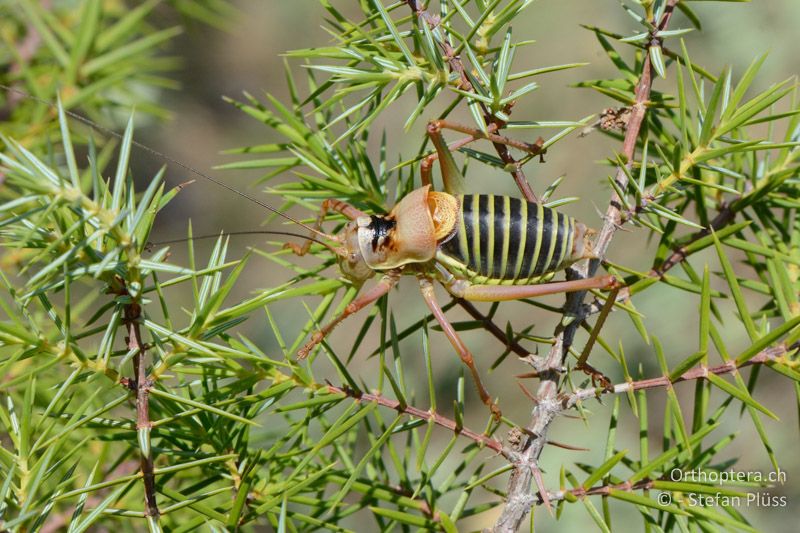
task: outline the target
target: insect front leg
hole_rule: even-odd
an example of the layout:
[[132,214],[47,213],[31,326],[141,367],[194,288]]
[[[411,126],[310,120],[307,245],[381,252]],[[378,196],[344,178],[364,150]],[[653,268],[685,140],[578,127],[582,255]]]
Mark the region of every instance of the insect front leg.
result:
[[[318,216],[313,227],[316,231],[320,231],[325,218],[329,211],[339,212],[348,218],[353,220],[365,214],[351,205],[339,200],[333,199],[327,199],[322,202]],[[284,248],[292,250],[296,255],[301,256],[307,254],[313,241],[307,239],[303,245],[299,245],[295,243],[285,243]]]
[[374,302],[382,296],[388,293],[398,282],[401,274],[402,269],[393,269],[384,274],[377,284],[376,284],[349,304],[342,313],[333,319],[321,329],[313,334],[311,339],[298,352],[298,358],[303,359],[307,357],[312,349],[317,345],[340,323],[348,317]]
[[481,301],[490,302],[516,300],[553,294],[588,290],[593,289],[611,289],[618,286],[616,278],[612,275],[603,275],[589,278],[568,281],[523,285],[489,285],[473,284],[463,279],[452,278],[444,283],[449,292],[454,295],[470,301]]
[[489,408],[496,420],[500,419],[502,415],[498,405],[494,402],[481,381],[480,375],[474,363],[474,359],[472,354],[458,335],[453,327],[447,319],[435,296],[433,285],[430,279],[426,277],[419,277],[420,288],[424,299],[430,310],[441,326],[443,331],[463,362],[469,369],[481,399]]

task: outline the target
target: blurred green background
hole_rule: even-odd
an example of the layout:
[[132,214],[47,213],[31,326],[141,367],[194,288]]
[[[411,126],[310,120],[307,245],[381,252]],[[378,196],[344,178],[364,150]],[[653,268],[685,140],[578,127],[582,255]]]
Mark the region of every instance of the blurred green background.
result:
[[[316,1],[244,1],[236,2],[241,13],[228,34],[199,26],[180,37],[178,53],[186,59],[180,78],[183,90],[165,95],[174,120],[138,132],[141,140],[201,170],[235,159],[219,154],[224,149],[273,141],[265,128],[221,100],[222,95],[240,99],[244,90],[260,98],[266,92],[286,100],[282,51],[328,44],[329,35],[322,29],[325,13]],[[589,62],[589,66],[541,77],[541,89],[518,104],[513,113],[518,120],[575,120],[618,104],[587,89],[569,88],[576,81],[613,75],[607,59],[592,33],[578,25],[595,25],[625,34],[639,31],[614,0],[538,0],[514,25],[515,39],[535,39],[537,43],[515,57],[518,70],[571,62]],[[736,78],[757,55],[770,54],[752,91],[797,74],[796,39],[800,16],[800,0],[762,0],[749,3],[693,2],[705,28],[691,33],[685,38],[693,60],[715,73],[730,64]],[[540,192],[559,175],[567,176],[557,196],[579,195],[583,200],[562,209],[597,229],[609,195],[605,178],[610,169],[598,163],[620,149],[619,143],[596,133],[583,138],[573,135],[548,153],[544,164],[531,163],[526,170],[535,191]],[[787,477],[787,484],[768,491],[788,497],[788,509],[754,508],[740,509],[763,531],[797,531],[797,524],[789,520],[800,507],[800,463],[797,452],[797,410],[790,382],[763,376],[753,396],[781,417],[781,422],[763,420]],[[267,215],[262,209],[200,180],[182,192],[161,219],[155,241],[186,236],[187,219],[191,219],[195,234],[257,229]],[[699,297],[666,287],[657,287],[634,301],[650,331],[662,340],[671,364],[697,350],[696,313]],[[548,447],[541,457],[547,486],[556,489],[560,464],[601,463],[611,401],[587,403],[589,421],[561,417],[553,426],[550,439],[590,450],[584,452]],[[531,369],[511,356],[490,375],[488,368],[504,348],[488,335],[469,333],[463,336],[486,374],[489,390],[499,397],[504,413],[520,423],[527,422],[531,406],[513,376]],[[734,468],[739,471],[771,471],[769,461],[748,417],[738,419],[732,409],[712,438],[738,431],[738,437],[723,456],[741,458]],[[622,343],[629,363],[639,365],[644,377],[659,375],[652,349],[640,339],[626,316],[612,315],[602,335],[612,344]],[[373,127],[386,130],[391,149],[410,157],[422,141],[424,120],[407,133],[390,119],[404,120],[414,103],[408,98]],[[654,248],[643,229],[619,232],[612,245],[609,259],[646,270]],[[434,332],[436,375],[440,377],[441,401],[453,397],[461,364],[440,333]],[[389,300],[400,330],[426,312],[412,280],[404,280]],[[552,335],[557,315],[531,312],[533,308],[513,302],[502,305],[498,320],[501,325],[512,316],[516,325],[535,323],[534,334]],[[240,296],[289,278],[291,274],[270,263],[255,260],[239,288]],[[594,527],[580,506],[571,506],[557,523],[542,508],[536,512],[538,531],[569,531]],[[473,165],[469,180],[475,192],[517,193],[508,175],[489,171],[478,173]],[[638,454],[637,423],[624,405],[618,445]],[[268,352],[279,350],[261,315],[248,321],[244,329]],[[293,331],[307,316],[300,302],[285,302],[279,310],[280,324]],[[247,188],[257,175],[240,172],[214,172],[230,184],[262,199],[269,198],[258,188]],[[346,354],[351,332],[357,331],[364,319],[356,317],[343,325],[331,336],[331,344]],[[659,440],[664,396],[662,390],[649,394],[653,442]],[[419,338],[414,336],[401,345],[407,369],[421,362]],[[641,519],[628,507],[614,515],[619,531],[641,526]],[[262,238],[235,239],[233,257],[251,245],[267,246]],[[598,347],[591,363],[603,371],[616,366]],[[471,520],[471,530],[493,524],[494,513],[485,513]],[[731,326],[723,334],[732,347],[747,337]],[[372,363],[363,353],[355,356],[362,376],[368,376]],[[715,270],[714,250],[693,258],[697,268],[707,259]],[[471,423],[479,428],[486,416],[476,402]],[[691,402],[694,384],[684,384],[675,390]],[[172,184],[196,178],[171,170]],[[690,27],[680,14],[672,22],[671,29]],[[409,373],[420,378],[418,392],[425,392],[422,369]],[[674,80],[656,80],[656,89],[666,90]],[[464,320],[466,315],[453,309],[451,320]],[[555,306],[562,303],[563,295],[546,299]],[[336,5],[347,12],[348,2],[340,0]],[[721,305],[722,312],[732,313],[732,306]],[[164,163],[154,159],[152,169]],[[524,382],[533,391],[536,382]]]

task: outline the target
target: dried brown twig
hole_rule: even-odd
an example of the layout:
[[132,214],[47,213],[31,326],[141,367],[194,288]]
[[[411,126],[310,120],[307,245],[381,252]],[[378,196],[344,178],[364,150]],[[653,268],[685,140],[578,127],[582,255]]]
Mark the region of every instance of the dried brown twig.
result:
[[[602,485],[588,488],[578,487],[573,489],[547,493],[547,500],[551,502],[556,501],[564,500],[570,495],[578,498],[582,498],[593,495],[609,495],[614,491],[635,492],[633,491],[653,489],[654,484],[654,480],[649,479],[645,479],[635,483],[625,482],[614,484]],[[539,503],[544,503],[540,494],[539,499]]]
[[[671,269],[685,260],[688,256],[687,247],[703,238],[721,230],[734,221],[738,205],[734,202],[722,206],[717,214],[707,227],[699,230],[689,236],[681,247],[674,249],[670,255],[659,265],[651,269],[646,275],[651,278],[661,278]],[[580,315],[581,320],[601,310],[602,304],[594,303],[584,308]],[[631,286],[621,287],[614,301],[623,302],[631,297]]]
[[513,339],[509,339],[505,332],[487,316],[482,313],[469,301],[459,298],[453,298],[462,308],[476,320],[480,321],[485,329],[496,338],[505,345],[508,350],[512,351],[520,357],[525,358],[530,356],[530,352]]

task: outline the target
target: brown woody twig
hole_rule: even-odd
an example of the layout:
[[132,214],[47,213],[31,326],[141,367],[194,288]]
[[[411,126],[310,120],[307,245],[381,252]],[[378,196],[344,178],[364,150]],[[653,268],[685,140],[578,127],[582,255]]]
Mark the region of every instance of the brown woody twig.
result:
[[160,515],[157,504],[153,456],[150,444],[150,434],[151,424],[149,414],[149,392],[152,385],[146,369],[146,353],[147,347],[142,337],[140,328],[141,308],[137,303],[126,304],[124,309],[128,349],[137,351],[133,359],[134,375],[134,380],[128,380],[128,384],[137,393],[135,402],[137,415],[136,431],[147,431],[146,450],[142,450],[140,461],[140,466],[143,478],[145,498],[145,511],[148,516],[156,518]]
[[372,402],[418,419],[430,421],[455,433],[465,437],[510,459],[516,455],[513,451],[506,448],[500,441],[485,434],[474,431],[462,426],[455,421],[431,410],[425,410],[405,404],[397,400],[390,399],[378,394],[362,392],[346,387],[339,387],[329,384],[327,387],[329,392],[350,397],[362,402]]
[[668,376],[664,376],[616,384],[609,387],[597,388],[596,387],[576,390],[569,394],[561,396],[558,400],[561,409],[568,409],[575,406],[578,402],[610,393],[619,394],[633,391],[666,387],[682,382],[706,379],[708,375],[722,375],[734,373],[743,368],[750,366],[766,364],[775,362],[799,348],[795,345],[787,348],[784,344],[780,344],[761,351],[757,355],[745,362],[739,364],[734,360],[730,360],[720,365],[710,367],[705,365],[700,365],[688,370],[673,380]]
[[[672,253],[659,265],[648,272],[647,276],[653,278],[662,278],[667,271],[679,264],[688,257],[687,247],[693,243],[709,235],[722,229],[734,221],[737,210],[735,202],[723,206],[708,226],[691,234],[684,244],[678,248],[674,249]],[[616,298],[616,301],[624,301],[630,298],[630,286],[622,287]],[[581,316],[584,318],[600,309],[597,306],[589,306]]]
[[[549,502],[564,500],[569,495],[579,498],[594,495],[609,495],[613,491],[617,491],[632,492],[640,490],[647,490],[653,488],[655,480],[645,479],[632,483],[627,481],[617,484],[612,484],[592,487],[587,489],[580,487],[568,490],[564,490],[548,493],[547,498]],[[541,495],[533,500],[533,504],[540,504],[544,503]]]

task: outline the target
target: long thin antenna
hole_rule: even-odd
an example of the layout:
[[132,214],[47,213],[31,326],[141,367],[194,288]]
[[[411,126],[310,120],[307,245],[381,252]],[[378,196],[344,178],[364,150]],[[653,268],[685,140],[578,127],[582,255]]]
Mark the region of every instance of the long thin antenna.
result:
[[[161,158],[211,182],[216,185],[264,208],[316,234],[329,239],[336,240],[332,236],[318,230],[255,198],[248,195],[205,173],[166,154],[132,139],[131,144],[157,157]],[[122,140],[124,135],[105,127],[75,112],[64,109],[64,113],[70,117],[107,135]],[[0,88],[46,105],[57,111],[56,104],[16,88],[0,84]]]
[[235,236],[260,234],[273,235],[282,235],[306,239],[324,246],[336,254],[338,253],[331,245],[308,235],[304,235],[297,233],[283,231],[269,230],[245,230],[247,231],[224,232],[216,234],[211,234],[175,239],[147,243],[147,247],[156,246],[185,242],[191,240],[202,240],[214,238],[218,238],[221,236]]

